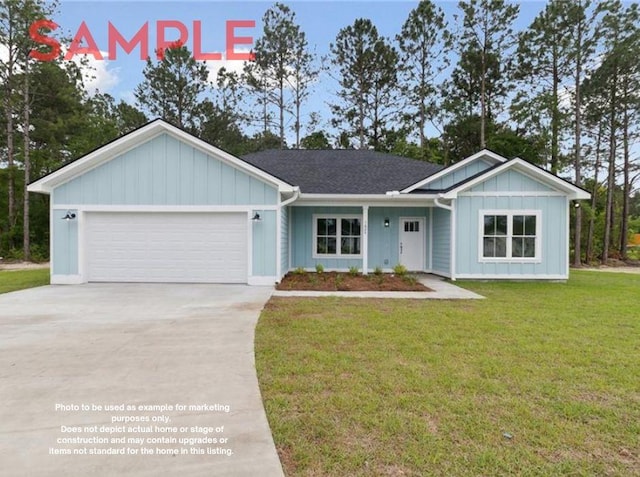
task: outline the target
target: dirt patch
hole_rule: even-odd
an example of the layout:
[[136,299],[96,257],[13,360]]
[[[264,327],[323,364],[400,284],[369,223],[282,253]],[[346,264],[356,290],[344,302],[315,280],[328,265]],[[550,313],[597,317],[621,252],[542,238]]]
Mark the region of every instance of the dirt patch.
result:
[[311,273],[313,272],[297,273],[289,272],[277,286],[277,290],[300,290],[323,291],[433,291],[421,283],[412,275],[399,276],[394,274],[366,275],[335,272]]
[[0,260],[0,270],[17,270],[40,269],[49,268],[49,263],[47,262],[40,263],[28,262],[4,262]]

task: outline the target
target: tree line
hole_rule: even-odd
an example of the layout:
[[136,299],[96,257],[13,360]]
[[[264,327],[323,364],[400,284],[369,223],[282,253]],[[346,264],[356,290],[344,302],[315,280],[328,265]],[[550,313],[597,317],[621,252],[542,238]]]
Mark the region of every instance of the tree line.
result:
[[[0,41],[9,53],[0,60],[0,99],[2,136],[0,140],[0,256],[44,260],[48,254],[48,197],[26,194],[26,184],[116,137],[144,124],[149,118],[162,117],[213,144],[237,155],[269,148],[366,148],[449,165],[486,147],[507,157],[519,156],[592,192],[592,199],[571,211],[573,264],[629,257],[628,234],[640,232],[639,159],[640,113],[640,24],[638,6],[614,0],[603,2],[553,0],[545,4],[529,26],[518,32],[514,26],[520,6],[500,0],[461,0],[452,18],[430,0],[419,1],[393,37],[382,36],[372,20],[361,17],[340,30],[323,57],[315,52],[291,7],[277,2],[262,17],[262,30],[253,47],[255,61],[247,62],[241,72],[222,70],[212,77],[205,63],[195,60],[186,45],[177,44],[163,52],[160,59],[147,59],[133,105],[104,93],[88,94],[79,67],[66,61],[34,62],[27,52],[44,46],[32,44],[27,28],[35,19],[53,16],[57,5],[41,0],[6,0],[0,7]],[[334,86],[327,111],[311,111],[314,96],[321,80]]]

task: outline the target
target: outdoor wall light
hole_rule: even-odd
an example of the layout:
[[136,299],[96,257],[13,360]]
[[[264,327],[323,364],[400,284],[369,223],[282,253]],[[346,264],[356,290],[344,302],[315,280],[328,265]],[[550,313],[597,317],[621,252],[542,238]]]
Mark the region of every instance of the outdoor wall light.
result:
[[385,218],[384,221],[384,227],[387,228],[390,226],[390,220],[389,218]]
[[66,215],[61,219],[68,221],[72,220],[76,218],[76,214],[69,211],[67,211]]
[[574,204],[574,206],[576,209],[581,207],[581,206],[580,202],[577,202],[577,200]]
[[250,219],[254,222],[258,222],[262,220],[262,219],[259,213],[256,212],[252,218]]

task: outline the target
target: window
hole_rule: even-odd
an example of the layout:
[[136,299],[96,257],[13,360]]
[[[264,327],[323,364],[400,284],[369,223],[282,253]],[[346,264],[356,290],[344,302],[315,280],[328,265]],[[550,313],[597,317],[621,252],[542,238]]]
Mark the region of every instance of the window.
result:
[[404,224],[404,232],[420,232],[420,221],[405,221]]
[[480,236],[480,256],[482,261],[498,261],[502,260],[515,261],[525,261],[540,260],[540,211],[480,211],[481,229]]
[[346,256],[350,257],[359,256],[361,252],[361,218],[357,216],[337,216],[314,216],[314,256]]

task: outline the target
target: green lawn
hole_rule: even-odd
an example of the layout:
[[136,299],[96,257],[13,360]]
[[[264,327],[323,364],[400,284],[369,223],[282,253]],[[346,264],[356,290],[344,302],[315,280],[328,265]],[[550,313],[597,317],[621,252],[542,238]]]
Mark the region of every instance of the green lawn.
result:
[[273,298],[262,314],[256,332],[256,358],[260,384],[274,438],[287,475],[328,476],[363,475],[416,476],[573,475],[640,475],[640,275],[587,272],[573,272],[569,283],[460,283],[488,298],[476,301],[437,301]]
[[44,269],[19,270],[13,271],[0,271],[0,294],[49,284],[50,277],[48,268]]

